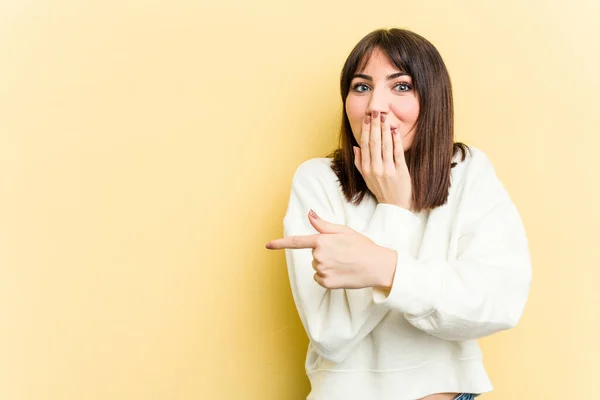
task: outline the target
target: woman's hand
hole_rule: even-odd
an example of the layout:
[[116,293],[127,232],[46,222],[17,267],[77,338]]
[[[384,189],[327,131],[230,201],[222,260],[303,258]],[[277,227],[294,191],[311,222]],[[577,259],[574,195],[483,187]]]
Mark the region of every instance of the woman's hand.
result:
[[367,237],[344,225],[333,224],[320,218],[312,210],[309,214],[309,220],[312,225],[319,233],[314,235],[298,236],[292,236],[271,241],[265,246],[269,249],[312,249],[313,259],[314,278],[317,283],[325,288],[332,289],[340,288],[353,289],[368,287],[376,287],[388,290],[391,286],[396,265],[397,253],[393,250],[379,246]]
[[378,111],[374,111],[371,116],[366,116],[363,121],[360,148],[354,147],[355,165],[363,177],[368,187],[380,203],[387,203],[410,209],[412,205],[412,187],[411,180],[404,155],[401,133],[396,130],[391,131],[384,114],[380,116]]

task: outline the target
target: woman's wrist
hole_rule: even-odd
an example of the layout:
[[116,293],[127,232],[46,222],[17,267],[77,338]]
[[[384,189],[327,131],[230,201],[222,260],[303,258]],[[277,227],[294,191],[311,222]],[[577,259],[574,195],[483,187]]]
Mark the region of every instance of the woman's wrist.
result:
[[391,290],[392,285],[395,273],[398,256],[396,251],[379,245],[379,252],[378,256],[372,258],[375,265],[371,266],[376,270],[376,283],[373,287],[387,291]]

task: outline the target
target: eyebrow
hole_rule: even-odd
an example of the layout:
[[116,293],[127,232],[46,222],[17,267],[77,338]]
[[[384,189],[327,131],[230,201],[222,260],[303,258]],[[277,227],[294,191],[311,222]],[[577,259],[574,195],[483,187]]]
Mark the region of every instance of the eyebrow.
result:
[[[402,76],[408,76],[409,74],[405,72],[396,72],[398,73],[394,73],[387,76],[386,79],[389,80],[395,79]],[[357,78],[362,78],[368,81],[372,82],[374,80],[371,76],[363,74],[355,74],[352,79]]]

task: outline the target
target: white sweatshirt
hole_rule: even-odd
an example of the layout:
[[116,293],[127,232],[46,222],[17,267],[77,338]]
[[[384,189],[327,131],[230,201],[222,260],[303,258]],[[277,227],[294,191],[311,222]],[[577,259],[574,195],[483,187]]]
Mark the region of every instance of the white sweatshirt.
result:
[[447,204],[430,211],[416,214],[394,205],[379,203],[370,195],[357,207],[345,200],[329,158],[312,159],[301,164],[294,175],[288,207],[284,220],[284,236],[318,234],[306,217],[312,207],[323,220],[348,226],[372,239],[377,244],[398,251],[398,260],[392,288],[388,296],[377,289],[324,289],[313,280],[312,249],[285,250],[291,287],[299,315],[310,340],[305,365],[312,388],[307,400],[414,400],[434,393],[449,392],[481,393],[491,391],[492,386],[484,367],[477,339],[515,326],[522,315],[530,287],[531,267],[526,234],[518,212],[486,156],[478,148],[471,147],[467,158],[452,169],[452,184]]

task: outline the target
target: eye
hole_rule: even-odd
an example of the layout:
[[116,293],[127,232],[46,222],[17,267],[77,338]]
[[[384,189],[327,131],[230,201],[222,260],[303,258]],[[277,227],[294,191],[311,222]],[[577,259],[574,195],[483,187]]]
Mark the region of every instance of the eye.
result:
[[362,83],[356,83],[356,84],[352,86],[352,90],[361,93],[367,91],[370,89],[366,84]]
[[407,92],[411,90],[412,90],[412,86],[409,84],[405,82],[399,82],[393,87],[398,91],[403,92]]

